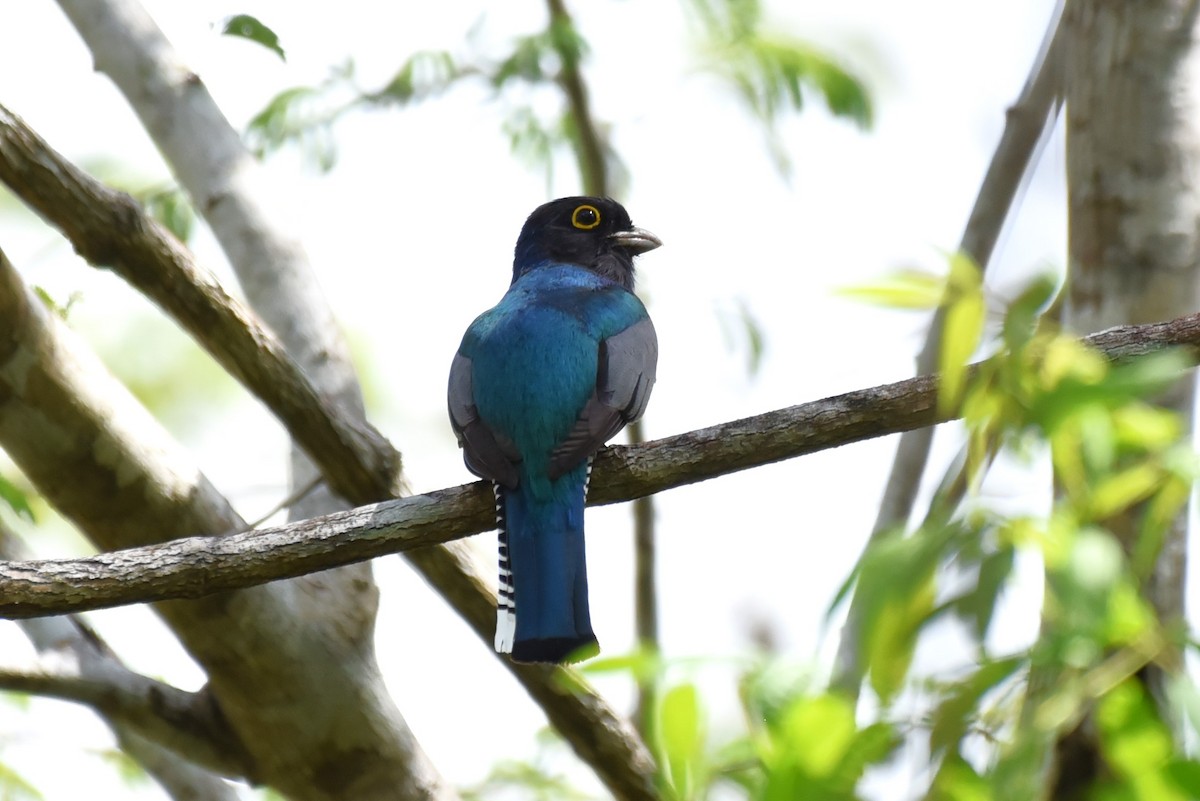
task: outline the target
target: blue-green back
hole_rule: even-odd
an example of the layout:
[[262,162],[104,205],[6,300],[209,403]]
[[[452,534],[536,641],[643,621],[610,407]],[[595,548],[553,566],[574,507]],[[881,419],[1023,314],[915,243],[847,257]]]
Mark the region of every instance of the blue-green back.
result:
[[617,284],[583,268],[569,265],[544,264],[523,274],[495,307],[479,316],[469,327],[460,350],[473,361],[473,394],[479,413],[489,428],[511,439],[522,457],[521,473],[529,478],[535,496],[549,488],[545,478],[550,451],[564,440],[596,387],[599,343],[646,317],[646,310],[636,296]]

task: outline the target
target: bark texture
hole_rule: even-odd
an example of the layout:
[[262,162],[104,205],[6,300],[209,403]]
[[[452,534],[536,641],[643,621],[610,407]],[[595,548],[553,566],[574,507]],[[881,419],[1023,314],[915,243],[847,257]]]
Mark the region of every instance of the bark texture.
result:
[[[1200,63],[1195,44],[1198,4],[1190,0],[1153,0],[1132,4],[1112,0],[1072,3],[1067,18],[1071,40],[1067,65],[1069,226],[1070,284],[1063,317],[1066,327],[1085,334],[1112,326],[1171,319],[1196,309],[1200,294],[1200,116],[1195,75]],[[1183,514],[1165,548],[1148,591],[1160,614],[1168,621],[1182,618],[1185,554]],[[1195,380],[1189,377],[1159,400],[1190,422],[1193,414]]]
[[[1132,4],[1118,0],[1071,0],[1063,17],[1069,40],[1066,63],[1069,283],[1063,310],[1064,327],[1082,333],[1116,325],[1167,319],[1195,310],[1200,293],[1200,114],[1197,104],[1197,3],[1192,0],[1146,0]],[[1083,798],[1108,768],[1088,715],[1070,731],[1062,734],[1054,746],[1048,786],[1052,799]],[[1168,627],[1183,620],[1187,511],[1175,519],[1142,590]],[[1138,673],[1154,695],[1166,720],[1176,715],[1164,695],[1167,673],[1182,669],[1182,653],[1168,653]],[[1191,431],[1196,379],[1189,374],[1155,401],[1183,417]],[[1141,514],[1136,510],[1104,522],[1131,554],[1138,543]],[[1034,698],[1052,678],[1032,674],[1029,692]]]

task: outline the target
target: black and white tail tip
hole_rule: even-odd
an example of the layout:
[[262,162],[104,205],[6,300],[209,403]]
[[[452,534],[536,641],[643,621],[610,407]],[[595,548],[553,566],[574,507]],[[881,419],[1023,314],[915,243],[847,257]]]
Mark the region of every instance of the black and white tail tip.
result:
[[499,551],[499,588],[497,612],[497,621],[494,646],[497,653],[511,653],[516,630],[516,617],[515,594],[509,556],[508,535],[504,510],[503,491],[500,484],[492,483],[496,502]]

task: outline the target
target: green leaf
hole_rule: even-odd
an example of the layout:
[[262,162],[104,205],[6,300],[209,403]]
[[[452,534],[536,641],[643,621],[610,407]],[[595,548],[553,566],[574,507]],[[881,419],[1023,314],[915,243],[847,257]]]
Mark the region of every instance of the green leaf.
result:
[[862,557],[856,589],[856,601],[862,611],[859,646],[872,687],[886,706],[900,689],[907,675],[920,630],[934,610],[936,570],[954,531],[950,526],[921,530],[911,537],[893,536],[879,540]]
[[1007,308],[1002,327],[1002,337],[1007,348],[1014,352],[1021,352],[1032,339],[1037,330],[1039,321],[1043,313],[1053,300],[1060,284],[1058,277],[1052,274],[1042,274],[1033,279]]
[[148,783],[149,776],[141,764],[124,751],[117,748],[101,750],[97,752],[100,758],[114,768],[122,781],[131,788]]
[[955,754],[946,758],[940,766],[925,801],[993,801],[996,797],[993,791],[993,785],[986,779],[978,774],[961,756]]
[[628,653],[596,657],[576,666],[578,672],[590,676],[606,674],[627,673],[639,682],[646,682],[660,675],[664,669],[663,659],[657,651],[649,647],[639,647]]
[[453,83],[468,73],[458,65],[452,54],[446,51],[419,51],[410,56],[383,89],[365,96],[365,100],[376,103],[393,102],[404,104],[434,96],[450,87]]
[[984,640],[995,612],[1000,593],[1004,588],[1013,569],[1015,549],[1006,546],[983,556],[979,563],[977,576],[973,587],[955,600],[953,605],[957,613],[971,623],[976,638],[980,641]]
[[703,709],[695,685],[687,682],[670,688],[661,697],[659,708],[659,721],[658,732],[664,757],[667,776],[675,792],[675,797],[681,801],[696,798],[702,783],[704,745],[706,740]]
[[1183,426],[1179,414],[1172,410],[1138,403],[1134,403],[1115,409],[1112,414],[1115,433],[1119,445],[1125,448],[1163,449],[1181,439]]
[[956,682],[949,693],[933,712],[933,722],[930,731],[930,749],[936,755],[943,752],[957,752],[961,740],[972,722],[973,714],[984,695],[998,685],[1007,680],[1028,661],[1022,656],[1012,656],[986,662],[965,678]]
[[7,801],[43,801],[44,797],[39,791],[19,774],[5,763],[0,762],[0,791],[4,791],[0,796]]
[[1174,759],[1166,767],[1166,774],[1170,781],[1189,798],[1200,798],[1200,763],[1194,760]]
[[11,691],[0,691],[0,702],[24,712],[28,712],[30,708],[33,697],[30,693]]
[[839,695],[828,693],[811,697],[798,697],[789,706],[776,725],[770,728],[768,738],[758,742],[766,776],[761,795],[762,801],[830,801],[855,799],[854,789],[867,766],[882,761],[896,745],[895,732],[889,724],[876,723],[859,730],[856,726],[853,701]]
[[255,17],[247,14],[238,14],[227,19],[223,25],[221,33],[225,35],[243,38],[254,42],[270,50],[278,55],[280,59],[286,61],[286,55],[280,44],[279,39],[275,32]]
[[1101,477],[1092,490],[1088,512],[1093,520],[1102,521],[1124,512],[1134,505],[1151,496],[1165,481],[1162,470],[1155,465],[1143,461]]
[[939,410],[946,414],[959,405],[966,387],[967,367],[981,340],[986,314],[986,302],[982,291],[981,274],[978,268],[967,255],[960,253],[950,257],[950,271],[939,361],[940,380],[938,398]]
[[331,168],[336,158],[336,149],[330,130],[335,120],[346,108],[323,109],[322,105],[328,101],[324,98],[330,86],[320,88],[303,86],[290,88],[280,92],[248,123],[246,133],[247,144],[260,158],[289,144],[297,144],[323,169]]
[[135,193],[135,197],[141,202],[147,213],[170,231],[180,242],[187,243],[195,223],[195,213],[187,197],[177,185],[171,187],[147,191],[142,193]]
[[838,295],[886,307],[922,310],[937,308],[942,303],[946,293],[946,279],[942,276],[916,269],[905,269],[896,271],[873,283],[842,288],[835,291]]
[[565,141],[560,132],[545,124],[530,107],[518,107],[512,111],[502,124],[503,131],[509,137],[510,147],[514,155],[529,166],[544,168],[547,173],[548,184],[553,176],[553,158],[554,146]]
[[760,0],[691,0],[699,21],[695,42],[702,68],[718,77],[762,124],[769,149],[778,169],[786,176],[790,171],[790,161],[778,132],[778,125],[786,110],[801,111],[809,91],[818,94],[834,116],[851,120],[861,127],[870,126],[873,116],[872,101],[863,81],[814,45],[781,32],[779,26],[764,22]]
[[0,473],[0,499],[15,513],[20,517],[30,522],[35,522],[35,517],[26,492]]
[[1109,765],[1113,770],[1127,778],[1132,778],[1163,768],[1176,751],[1170,732],[1159,718],[1147,693],[1138,679],[1130,678],[1115,687],[1099,699],[1096,711],[1096,719],[1101,735],[1101,744]]
[[747,671],[742,677],[740,691],[747,718],[756,724],[760,723],[769,727],[776,726],[796,698],[807,695],[814,683],[811,667],[779,659],[772,659]]

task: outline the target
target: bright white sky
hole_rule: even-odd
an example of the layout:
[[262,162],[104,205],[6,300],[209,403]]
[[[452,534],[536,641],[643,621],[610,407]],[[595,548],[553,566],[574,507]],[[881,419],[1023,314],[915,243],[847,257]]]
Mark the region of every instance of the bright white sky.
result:
[[[640,259],[641,285],[660,333],[660,377],[646,422],[652,438],[907,377],[924,332],[921,316],[876,310],[833,296],[832,290],[908,264],[938,269],[955,246],[1010,104],[1021,88],[1053,4],[1038,0],[846,0],[773,5],[772,20],[842,56],[866,75],[877,102],[877,124],[868,134],[831,119],[817,101],[781,129],[796,170],[790,184],[774,173],[760,133],[723,88],[693,69],[679,2],[570,3],[593,49],[587,66],[596,114],[609,122],[634,179],[624,201],[636,223],[659,234],[666,246]],[[402,450],[413,490],[426,491],[469,480],[444,417],[445,372],[463,329],[507,287],[512,245],[525,215],[546,198],[579,190],[570,161],[562,161],[552,184],[510,157],[498,105],[476,87],[465,87],[411,109],[353,116],[336,130],[341,158],[333,173],[318,175],[292,153],[271,160],[269,174],[371,376],[373,419]],[[872,521],[895,442],[868,442],[666,493],[658,497],[663,643],[669,657],[745,654],[748,624],[768,623],[788,655],[801,663],[827,662],[834,641],[821,631],[824,610],[858,554]],[[544,26],[544,4],[466,2],[415,6],[351,0],[331,5],[262,0],[150,1],[147,6],[238,128],[283,87],[314,83],[352,54],[364,86],[380,85],[415,48],[464,49],[463,34],[482,18],[481,39],[493,47]],[[498,759],[531,759],[543,717],[478,641],[396,557],[375,564],[383,595],[376,643],[395,699],[436,765],[456,784],[477,782]],[[52,2],[20,2],[7,9],[6,44],[0,51],[0,99],[70,158],[112,158],[149,177],[167,174],[129,108],[104,76],[93,73],[88,52]],[[51,800],[133,796],[94,751],[108,747],[107,731],[84,711],[41,700],[22,713],[0,704],[0,760],[18,769]],[[255,403],[181,432],[215,482],[253,519],[283,495],[284,436]],[[142,304],[114,280],[81,266],[51,231],[8,215],[0,224],[0,244],[21,271],[60,298],[83,291],[71,323],[95,337]],[[1061,141],[1055,139],[999,250],[993,274],[996,298],[1038,268],[1062,265],[1065,246]],[[593,618],[606,654],[618,654],[632,646],[632,562],[627,508],[589,510],[589,555]],[[202,677],[151,615],[137,608],[89,615],[102,634],[137,668],[192,689]],[[255,14],[280,33],[287,64],[256,45],[216,35],[214,25],[240,11]],[[761,374],[746,373],[744,343],[724,331],[741,303],[752,312],[767,334]],[[728,659],[697,669],[716,704],[714,729],[735,724]],[[1001,621],[998,640],[1018,643],[1034,629],[1037,582]],[[1019,505],[1042,502],[1045,482],[993,481],[993,491]],[[19,661],[29,653],[14,625],[0,622],[0,660]],[[597,683],[619,709],[629,709],[631,694],[624,678],[601,677]],[[203,262],[229,275],[211,238],[201,231],[194,244]],[[44,556],[64,554],[69,541],[54,538],[33,543]],[[896,778],[883,795],[900,799],[912,788]],[[920,657],[932,669],[946,664],[940,648]],[[151,785],[135,797],[163,798]],[[480,543],[491,558],[492,534]]]

